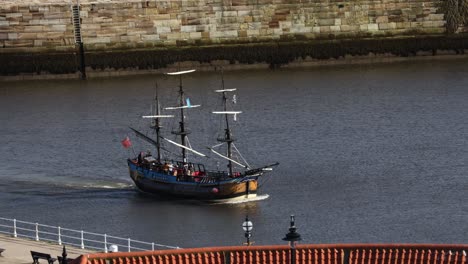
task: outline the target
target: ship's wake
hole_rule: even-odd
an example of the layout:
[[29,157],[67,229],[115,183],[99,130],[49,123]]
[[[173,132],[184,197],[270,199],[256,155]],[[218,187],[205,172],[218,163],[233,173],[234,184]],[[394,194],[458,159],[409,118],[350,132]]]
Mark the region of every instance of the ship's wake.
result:
[[264,194],[262,195],[258,195],[254,197],[250,197],[246,198],[242,197],[240,198],[230,199],[216,200],[212,201],[213,203],[218,204],[239,204],[251,202],[259,201],[267,199],[269,196],[268,194]]

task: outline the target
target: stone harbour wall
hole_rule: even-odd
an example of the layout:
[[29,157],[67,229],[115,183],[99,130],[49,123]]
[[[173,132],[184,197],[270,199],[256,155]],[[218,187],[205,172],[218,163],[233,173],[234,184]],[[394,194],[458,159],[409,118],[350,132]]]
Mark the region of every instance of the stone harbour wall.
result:
[[[79,1],[82,39],[86,50],[115,50],[179,45],[232,44],[287,40],[346,39],[424,35],[442,35],[445,31],[444,14],[437,13],[436,0],[246,0],[183,0],[177,1],[163,0],[141,1],[97,0],[97,1]],[[7,1],[0,7],[0,53],[24,51],[62,51],[75,49],[74,27],[72,21],[72,10],[70,1],[47,0]],[[77,4],[76,0],[71,4]]]

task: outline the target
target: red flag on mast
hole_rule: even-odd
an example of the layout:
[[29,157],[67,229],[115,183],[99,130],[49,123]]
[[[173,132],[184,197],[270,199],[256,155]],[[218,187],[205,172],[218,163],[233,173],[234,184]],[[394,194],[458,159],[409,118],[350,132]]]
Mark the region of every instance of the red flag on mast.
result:
[[132,146],[132,144],[128,136],[123,140],[121,142],[124,148],[128,148]]

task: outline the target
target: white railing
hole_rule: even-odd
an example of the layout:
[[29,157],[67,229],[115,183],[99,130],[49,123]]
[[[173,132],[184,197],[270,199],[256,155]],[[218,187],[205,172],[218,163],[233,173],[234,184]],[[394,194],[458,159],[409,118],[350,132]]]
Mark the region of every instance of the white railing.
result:
[[38,241],[42,241],[55,242],[59,245],[70,245],[78,247],[82,249],[89,249],[108,252],[110,246],[126,249],[128,252],[135,251],[143,251],[159,249],[163,248],[178,249],[178,247],[154,243],[150,243],[131,239],[112,236],[105,234],[101,234],[70,229],[57,226],[52,226],[36,223],[21,221],[15,219],[1,218],[0,216],[0,233],[11,235],[14,237],[18,237],[29,238]]

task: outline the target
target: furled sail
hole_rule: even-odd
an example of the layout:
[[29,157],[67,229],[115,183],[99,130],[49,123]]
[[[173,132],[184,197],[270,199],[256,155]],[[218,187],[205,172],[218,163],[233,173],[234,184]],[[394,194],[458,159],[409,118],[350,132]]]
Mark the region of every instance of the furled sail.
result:
[[150,115],[146,116],[142,116],[142,118],[170,118],[175,116],[173,115]]
[[215,92],[230,92],[238,90],[235,88],[230,88],[232,89],[227,89],[215,90]]
[[206,155],[195,150],[186,146],[182,145],[178,143],[163,137],[160,137],[166,141],[179,147],[190,151],[200,156],[205,157],[206,157]]
[[168,110],[182,109],[193,108],[194,108],[202,106],[200,105],[192,105],[189,98],[186,98],[186,105],[173,107],[167,107],[163,109]]
[[190,69],[192,70],[181,71],[175,72],[165,73],[168,75],[179,75],[188,73],[195,72],[195,69]]
[[187,105],[183,106],[169,107],[163,108],[166,110],[184,109],[193,108],[199,107],[202,105],[191,105],[189,106]]

